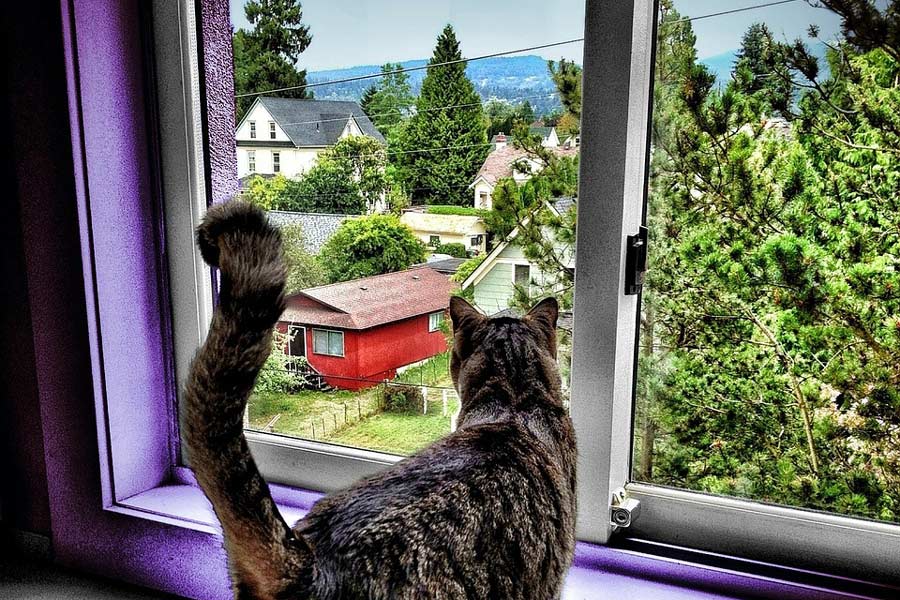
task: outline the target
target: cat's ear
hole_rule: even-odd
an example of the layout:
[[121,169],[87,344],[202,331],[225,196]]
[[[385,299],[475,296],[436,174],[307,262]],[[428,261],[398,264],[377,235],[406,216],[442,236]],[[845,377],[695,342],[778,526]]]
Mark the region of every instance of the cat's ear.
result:
[[486,319],[479,311],[463,298],[458,296],[451,296],[449,311],[454,331],[472,330]]
[[525,318],[531,321],[539,324],[551,331],[555,331],[557,324],[559,309],[557,300],[553,297],[548,297],[536,304],[528,313]]

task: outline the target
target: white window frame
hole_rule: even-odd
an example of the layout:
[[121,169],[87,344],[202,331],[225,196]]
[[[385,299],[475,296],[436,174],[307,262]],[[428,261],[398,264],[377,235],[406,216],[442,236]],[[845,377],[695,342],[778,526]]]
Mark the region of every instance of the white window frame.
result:
[[249,135],[250,139],[256,139],[257,137],[256,122],[252,120],[248,121],[249,125]]
[[256,152],[252,150],[247,151],[248,161],[248,173],[256,173]]
[[[645,193],[655,16],[655,1],[613,2],[586,0],[578,237],[571,382],[571,411],[579,442],[577,538],[607,544],[613,532],[608,516],[613,492],[624,485],[629,495],[642,503],[641,514],[624,536],[768,562],[896,583],[900,567],[900,526],[639,483],[630,483],[633,388],[639,297],[624,295],[625,238],[641,224]],[[162,132],[167,236],[175,336],[176,376],[183,383],[191,359],[207,330],[212,311],[211,278],[194,245],[193,232],[205,209],[204,159],[199,98],[194,87],[186,97],[159,99],[169,110],[185,112],[181,125]],[[264,475],[271,481],[328,493],[402,460],[390,454],[247,431],[248,443]],[[198,81],[196,66],[185,59],[182,75],[187,81]]]
[[[288,328],[288,334],[290,337],[288,345],[288,354],[295,357],[298,356],[307,357],[309,353],[309,348],[307,347],[306,336],[306,327],[307,326],[293,323],[289,323]],[[291,352],[291,345],[298,334],[300,335],[304,346],[304,355],[296,355]]]
[[[343,331],[321,328],[312,328],[312,353],[317,355],[341,358],[345,357],[345,339]],[[341,354],[336,354],[330,352],[330,341],[332,333],[340,335],[341,345]],[[323,333],[327,335],[326,352],[320,352],[316,350],[316,333]]]
[[519,268],[524,267],[528,269],[528,275],[526,284],[529,288],[531,287],[532,271],[532,266],[530,263],[516,262],[513,265],[511,276],[511,280],[514,285],[519,285],[516,278],[516,269]]
[[429,319],[428,329],[429,333],[432,332],[439,331],[441,323],[443,323],[444,319],[444,311],[439,311],[433,312],[428,315]]
[[269,121],[269,140],[273,140],[277,139],[277,132],[276,125],[275,121]]
[[272,151],[272,157],[273,173],[278,173],[281,171],[280,158],[280,151]]

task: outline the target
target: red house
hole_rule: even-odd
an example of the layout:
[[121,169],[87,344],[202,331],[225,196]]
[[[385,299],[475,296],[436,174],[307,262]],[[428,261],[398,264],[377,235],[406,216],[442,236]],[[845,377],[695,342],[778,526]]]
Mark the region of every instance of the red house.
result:
[[307,289],[290,296],[279,324],[279,330],[294,334],[289,351],[294,356],[305,356],[310,364],[331,386],[346,389],[359,389],[396,376],[397,368],[429,358],[446,350],[446,340],[439,327],[449,306],[449,297],[455,286],[446,276],[428,267],[421,267],[408,270]]

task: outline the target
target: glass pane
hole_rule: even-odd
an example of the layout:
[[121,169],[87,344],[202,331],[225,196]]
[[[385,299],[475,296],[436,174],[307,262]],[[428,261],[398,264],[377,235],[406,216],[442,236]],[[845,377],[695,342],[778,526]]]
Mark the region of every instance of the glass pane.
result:
[[727,8],[718,2],[665,0],[660,3],[648,213],[650,268],[643,291],[634,431],[633,474],[634,480],[900,523],[900,289],[900,122],[897,53],[881,42],[859,43],[865,22],[846,23],[834,12],[799,2],[701,18]]
[[419,3],[415,8],[387,0],[304,4],[300,21],[284,22],[264,11],[249,23],[243,0],[231,2],[234,33],[236,101],[235,139],[242,198],[263,207],[283,233],[289,269],[287,309],[277,330],[285,333],[290,322],[312,330],[312,349],[301,362],[284,356],[292,348],[276,333],[272,356],[261,374],[248,411],[252,429],[402,454],[412,453],[449,432],[460,405],[447,368],[452,337],[442,323],[452,294],[461,294],[487,315],[522,314],[545,295],[556,294],[562,303],[558,352],[567,388],[571,337],[583,21],[583,0],[529,5],[529,20],[515,27],[484,27],[485,23],[504,23],[522,7],[510,0],[488,3],[460,0]]

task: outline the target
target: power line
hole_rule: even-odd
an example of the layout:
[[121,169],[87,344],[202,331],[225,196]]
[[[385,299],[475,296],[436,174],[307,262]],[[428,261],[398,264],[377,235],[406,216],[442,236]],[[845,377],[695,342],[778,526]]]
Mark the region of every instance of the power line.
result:
[[583,37],[562,41],[505,51],[468,58],[459,59],[432,64],[428,64],[416,67],[410,67],[390,71],[326,81],[287,87],[258,92],[250,92],[236,95],[235,98],[265,95],[279,92],[310,88],[369,79],[432,68],[448,66],[456,64],[472,62],[481,60],[525,52],[570,44],[584,41]]
[[663,24],[670,25],[700,20],[737,13],[763,8],[791,3],[797,2],[801,0],[778,0],[776,1],[761,4],[738,8],[712,13],[701,15],[694,17],[687,17],[666,23]]

